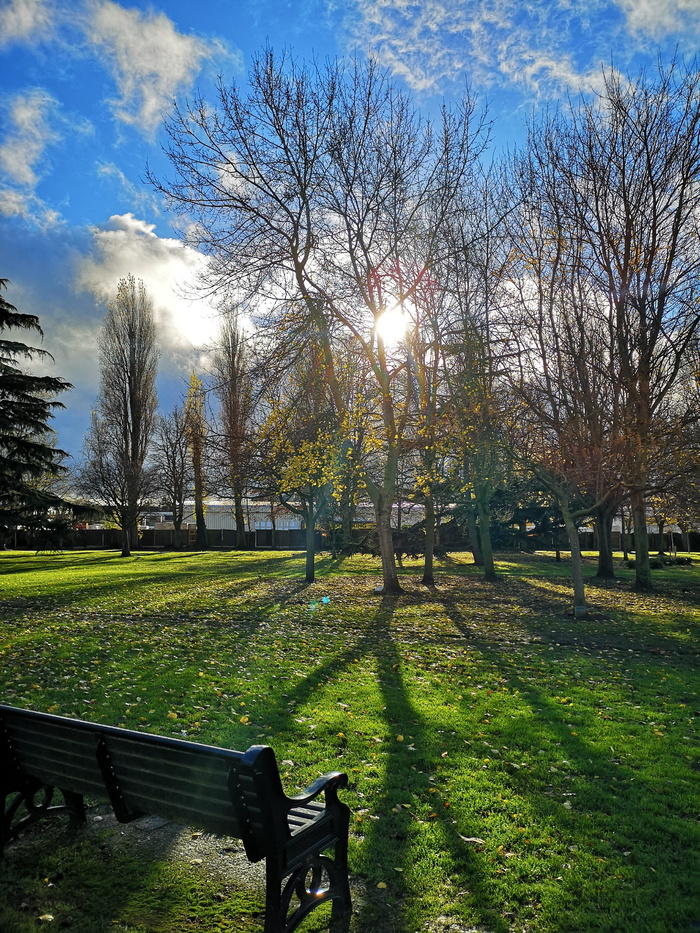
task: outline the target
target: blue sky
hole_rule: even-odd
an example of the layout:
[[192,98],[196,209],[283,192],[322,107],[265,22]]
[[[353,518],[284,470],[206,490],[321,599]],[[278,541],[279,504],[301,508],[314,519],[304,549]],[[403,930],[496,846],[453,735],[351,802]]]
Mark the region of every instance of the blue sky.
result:
[[200,256],[182,246],[156,193],[142,182],[147,159],[156,172],[163,168],[161,114],[199,88],[213,100],[212,85],[217,73],[244,86],[252,55],[266,45],[291,49],[298,58],[373,54],[415,97],[417,106],[428,111],[469,86],[493,119],[495,151],[520,142],[531,113],[599,84],[602,64],[633,72],[677,51],[688,59],[695,54],[700,36],[700,0],[265,0],[166,0],[123,4],[109,0],[0,0],[0,276],[12,280],[6,297],[21,310],[39,315],[46,335],[44,345],[56,358],[52,371],[75,384],[55,422],[60,445],[78,457],[98,386],[97,340],[107,298],[115,293],[118,280],[129,273],[143,279],[154,301],[162,351],[159,390],[163,410],[171,408],[185,391],[191,367],[206,365],[206,349],[217,327],[211,308],[194,294]]

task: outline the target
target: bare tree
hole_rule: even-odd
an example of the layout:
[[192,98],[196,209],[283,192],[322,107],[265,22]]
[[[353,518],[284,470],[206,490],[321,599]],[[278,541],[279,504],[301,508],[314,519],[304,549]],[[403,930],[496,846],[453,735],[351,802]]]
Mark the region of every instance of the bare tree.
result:
[[250,471],[252,418],[254,402],[252,367],[249,361],[245,340],[236,315],[229,315],[222,326],[214,359],[214,391],[219,403],[217,438],[212,440],[218,443],[221,472],[221,488],[232,496],[236,530],[236,546],[243,549],[247,546],[243,503]]
[[501,304],[505,260],[509,250],[502,222],[509,210],[509,199],[500,173],[493,170],[484,174],[473,187],[471,202],[463,213],[470,219],[469,227],[458,222],[448,229],[450,246],[443,263],[444,275],[452,300],[447,327],[441,341],[445,360],[445,376],[449,392],[449,444],[457,473],[461,473],[461,491],[467,501],[468,514],[476,511],[479,520],[478,533],[472,518],[469,537],[478,537],[476,559],[483,565],[485,579],[495,580],[496,572],[491,535],[491,502],[508,473],[511,458],[504,426],[506,419],[504,398],[503,361],[504,349],[496,321]]
[[185,412],[183,407],[175,406],[169,414],[158,419],[153,445],[152,462],[156,477],[158,494],[166,508],[172,512],[178,547],[180,543],[180,533],[183,520],[186,500],[191,494],[193,483],[193,473],[188,448]]
[[400,592],[391,533],[391,517],[405,425],[404,387],[405,363],[391,357],[377,324],[388,309],[412,298],[412,284],[397,295],[384,288],[384,276],[420,243],[422,262],[428,268],[443,247],[441,230],[456,206],[456,196],[480,150],[481,125],[474,126],[472,102],[467,98],[455,113],[444,112],[437,128],[417,116],[408,100],[374,64],[304,68],[267,50],[252,63],[249,95],[221,86],[216,110],[201,99],[175,113],[165,127],[170,141],[168,153],[177,176],[170,182],[150,178],[174,208],[196,219],[189,229],[193,243],[213,257],[209,266],[210,286],[234,287],[250,299],[268,302],[259,323],[272,329],[286,345],[309,326],[319,334],[324,353],[323,367],[341,425],[349,419],[334,350],[339,335],[352,342],[367,362],[379,407],[370,416],[377,442],[373,458],[365,466],[363,480],[375,508],[381,550],[384,593]]
[[591,281],[576,267],[581,251],[575,228],[556,226],[549,216],[549,203],[556,195],[556,178],[549,165],[535,162],[536,153],[531,150],[517,167],[515,199],[520,206],[507,217],[512,247],[505,267],[495,326],[504,346],[504,368],[516,406],[510,419],[515,452],[556,500],[564,518],[571,549],[576,605],[580,613],[585,605],[576,522],[613,502],[613,513],[619,505],[619,476],[624,458],[623,420],[611,380],[605,305]]
[[[606,380],[620,421],[614,432],[626,449],[621,481],[630,500],[634,525],[637,589],[651,589],[645,496],[651,488],[658,454],[683,441],[683,428],[698,415],[692,410],[669,412],[669,404],[700,329],[700,73],[674,61],[666,68],[660,63],[655,74],[626,80],[612,69],[604,74],[604,89],[596,102],[583,101],[568,115],[551,116],[530,134],[527,158],[533,198],[541,198],[541,232],[550,231],[551,248],[567,260],[558,266],[566,271],[565,286],[585,287],[587,294],[572,336],[591,334],[584,308],[594,308],[598,339],[604,341],[605,369],[595,375]],[[603,402],[592,394],[591,404]]]
[[152,303],[142,282],[131,275],[119,281],[115,299],[109,302],[100,337],[100,387],[97,406],[84,447],[84,462],[78,478],[81,490],[111,514],[122,530],[122,556],[129,556],[132,547],[138,546],[136,523],[144,501],[153,491],[153,478],[145,463],[155,425],[157,402],[155,383],[159,354],[157,349]]

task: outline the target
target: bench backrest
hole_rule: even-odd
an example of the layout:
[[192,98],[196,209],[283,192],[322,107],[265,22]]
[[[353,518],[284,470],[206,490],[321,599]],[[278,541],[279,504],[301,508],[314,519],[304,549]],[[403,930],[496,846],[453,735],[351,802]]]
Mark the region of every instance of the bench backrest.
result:
[[[7,787],[10,780],[26,776],[45,784],[99,799],[109,798],[119,820],[126,821],[143,814],[160,816],[214,833],[243,839],[250,858],[257,860],[263,856],[258,828],[261,805],[259,790],[261,763],[265,772],[273,766],[272,785],[281,787],[272,749],[265,746],[254,746],[246,753],[160,736],[0,705],[0,741],[3,745],[0,782]],[[266,800],[261,807],[275,810],[275,800]]]

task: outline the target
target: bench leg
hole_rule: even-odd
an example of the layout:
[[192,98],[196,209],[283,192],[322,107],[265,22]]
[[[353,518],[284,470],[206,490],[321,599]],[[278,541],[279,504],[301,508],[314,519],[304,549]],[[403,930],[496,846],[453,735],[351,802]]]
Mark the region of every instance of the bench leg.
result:
[[18,838],[22,831],[41,819],[54,813],[68,813],[72,822],[85,823],[85,811],[82,796],[71,791],[61,791],[64,799],[63,804],[53,802],[54,789],[35,782],[27,782],[22,787],[12,788],[10,792],[3,794],[2,831],[0,835],[0,856],[8,841]]
[[340,836],[335,847],[335,860],[337,896],[332,900],[331,929],[334,933],[346,933],[349,929],[352,904],[349,884],[347,855],[348,849],[348,835],[347,830],[344,835]]
[[[334,860],[326,856],[312,857],[306,865],[299,867],[286,877],[282,874],[273,856],[266,859],[266,905],[264,933],[291,933],[314,908],[323,903],[332,902],[331,929],[336,933],[344,933],[348,930],[351,913],[351,899],[347,871],[347,860],[341,851]],[[293,904],[293,898],[299,903]],[[327,885],[322,884],[327,879]]]
[[77,793],[61,789],[61,792],[64,798],[66,811],[68,812],[71,823],[80,824],[86,823],[86,816],[84,803],[82,795]]

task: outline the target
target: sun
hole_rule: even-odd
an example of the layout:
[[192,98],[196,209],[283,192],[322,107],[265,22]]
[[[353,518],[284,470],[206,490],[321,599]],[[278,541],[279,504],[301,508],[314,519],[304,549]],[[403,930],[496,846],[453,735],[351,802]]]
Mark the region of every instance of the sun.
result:
[[392,348],[398,346],[405,337],[408,321],[406,314],[400,305],[396,305],[382,313],[382,314],[377,320],[375,326],[375,330],[378,336],[387,348]]

